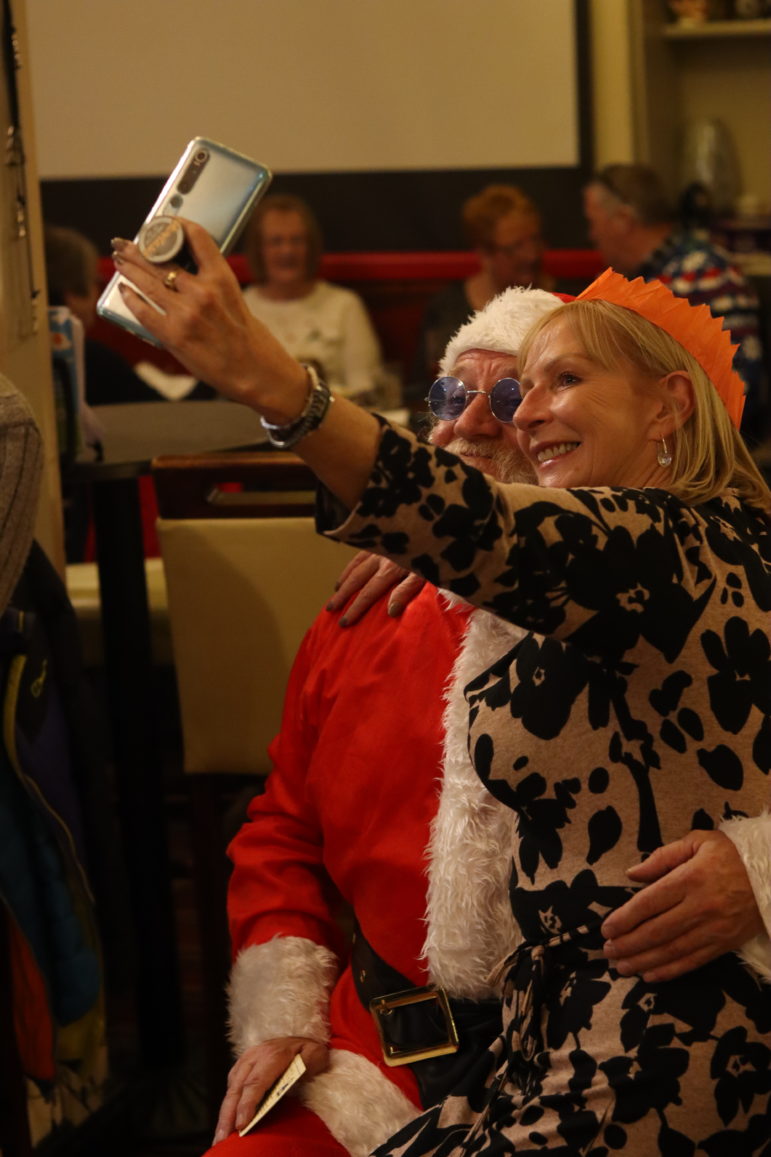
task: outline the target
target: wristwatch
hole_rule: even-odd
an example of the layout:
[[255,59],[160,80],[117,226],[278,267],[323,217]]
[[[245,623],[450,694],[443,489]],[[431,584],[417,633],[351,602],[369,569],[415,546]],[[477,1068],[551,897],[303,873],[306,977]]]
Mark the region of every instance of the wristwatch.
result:
[[304,365],[310,384],[308,399],[300,416],[291,423],[284,425],[271,424],[264,418],[260,417],[261,424],[266,431],[271,444],[280,449],[290,449],[303,438],[318,428],[325,417],[334,399],[328,386],[319,376],[314,367],[310,365]]

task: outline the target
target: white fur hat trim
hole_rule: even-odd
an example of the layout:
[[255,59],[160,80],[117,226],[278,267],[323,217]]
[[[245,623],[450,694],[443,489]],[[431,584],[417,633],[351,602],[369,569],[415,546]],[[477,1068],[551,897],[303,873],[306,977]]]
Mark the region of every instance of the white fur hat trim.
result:
[[558,297],[544,290],[521,287],[512,287],[505,290],[494,298],[458,330],[450,340],[440,363],[440,371],[444,375],[449,373],[462,353],[472,349],[479,349],[516,355],[524,335],[541,317],[555,309],[563,303]]

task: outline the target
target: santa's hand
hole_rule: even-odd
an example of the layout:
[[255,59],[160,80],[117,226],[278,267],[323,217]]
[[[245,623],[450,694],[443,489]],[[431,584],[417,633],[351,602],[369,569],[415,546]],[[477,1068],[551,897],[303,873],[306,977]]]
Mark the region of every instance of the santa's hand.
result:
[[352,626],[381,598],[388,596],[388,615],[397,618],[425,585],[425,580],[407,571],[393,562],[365,552],[359,552],[348,564],[341,574],[336,591],[327,604],[327,609],[333,611],[341,609],[355,593],[356,597],[346,609],[340,621],[341,626]]
[[213,1141],[215,1145],[235,1131],[244,1128],[254,1116],[257,1106],[265,1094],[288,1067],[296,1055],[300,1054],[306,1067],[306,1076],[314,1076],[326,1069],[330,1060],[327,1046],[316,1041],[299,1037],[290,1037],[270,1040],[248,1048],[238,1059],[230,1070],[227,1089],[220,1111]]
[[648,859],[628,871],[631,880],[648,885],[605,920],[601,930],[606,939],[604,951],[621,975],[641,974],[648,983],[675,978],[741,946],[764,928],[744,865],[732,841],[720,832],[697,830],[655,851]]

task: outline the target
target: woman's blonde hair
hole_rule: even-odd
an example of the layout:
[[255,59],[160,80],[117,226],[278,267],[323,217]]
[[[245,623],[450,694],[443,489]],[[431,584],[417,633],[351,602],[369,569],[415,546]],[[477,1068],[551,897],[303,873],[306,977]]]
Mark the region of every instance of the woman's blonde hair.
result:
[[673,372],[685,372],[693,383],[694,411],[677,429],[673,437],[673,455],[670,491],[685,502],[695,504],[706,502],[733,487],[746,504],[767,512],[771,511],[771,492],[738,432],[731,423],[724,405],[706,373],[692,355],[662,329],[630,310],[602,300],[569,302],[542,319],[529,332],[520,347],[520,372],[524,373],[529,352],[536,338],[561,318],[568,321],[588,356],[604,368],[621,370],[627,364],[650,378],[652,383]]

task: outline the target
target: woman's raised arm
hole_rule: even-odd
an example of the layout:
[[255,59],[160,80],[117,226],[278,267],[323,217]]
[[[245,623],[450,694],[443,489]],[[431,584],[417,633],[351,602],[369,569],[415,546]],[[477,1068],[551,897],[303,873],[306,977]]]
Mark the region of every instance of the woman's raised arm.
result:
[[[235,277],[206,230],[193,222],[183,221],[187,242],[199,269],[194,275],[172,264],[154,265],[145,260],[135,243],[118,238],[113,242],[116,267],[154,306],[127,284],[120,289],[133,314],[190,372],[228,398],[252,408],[272,425],[289,426],[303,414],[312,387],[307,372],[247,309]],[[377,419],[356,405],[337,397],[319,427],[292,447],[311,467],[328,489],[349,508],[354,506],[362,492],[374,463],[380,434]]]

